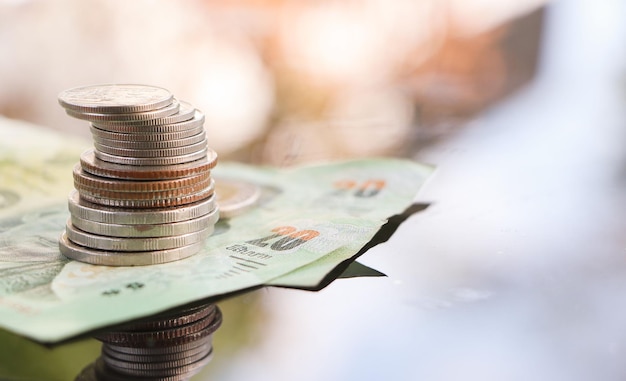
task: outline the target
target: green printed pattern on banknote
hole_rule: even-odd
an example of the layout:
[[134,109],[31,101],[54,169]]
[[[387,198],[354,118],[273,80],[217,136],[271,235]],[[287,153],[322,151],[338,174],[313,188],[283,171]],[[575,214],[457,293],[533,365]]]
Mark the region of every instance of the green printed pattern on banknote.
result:
[[[402,212],[413,200],[417,191],[431,171],[430,167],[407,161],[388,159],[367,159],[281,170],[222,162],[215,171],[216,176],[234,178],[259,185],[263,189],[259,204],[242,215],[220,221],[199,254],[180,261],[152,266],[120,267],[96,266],[68,260],[61,256],[56,245],[68,216],[67,195],[72,188],[71,169],[84,146],[78,148],[75,142],[65,144],[61,140],[50,157],[75,158],[57,161],[52,177],[42,177],[36,169],[28,180],[31,187],[19,181],[2,182],[3,191],[20,196],[20,201],[0,210],[0,326],[40,341],[53,342],[104,326],[151,314],[196,300],[271,283],[285,285],[291,278],[297,287],[298,269],[304,272],[307,264],[340,261],[354,254],[370,240],[389,216]],[[11,173],[27,158],[31,169],[48,165],[47,155],[23,156],[4,156],[3,172]],[[21,151],[29,150],[29,141],[39,139],[37,130],[22,134]],[[6,121],[0,120],[0,133],[7,133]]]

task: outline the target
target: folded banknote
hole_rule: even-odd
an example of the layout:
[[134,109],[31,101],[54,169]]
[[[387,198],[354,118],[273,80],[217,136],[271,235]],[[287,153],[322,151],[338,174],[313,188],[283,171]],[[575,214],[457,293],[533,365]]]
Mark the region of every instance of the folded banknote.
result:
[[175,262],[146,266],[122,267],[99,266],[68,260],[59,251],[58,240],[69,216],[67,198],[73,188],[72,170],[81,152],[90,147],[88,142],[76,140],[22,123],[0,118],[0,327],[42,342],[57,342],[91,330],[145,316],[198,300],[266,285],[274,285],[313,288],[339,263],[354,256],[370,241],[391,216],[401,213],[414,203],[416,194],[432,171],[432,167],[410,161],[384,158],[353,160],[281,169],[220,162],[214,171],[216,178],[228,178],[253,184],[261,188],[261,195],[256,205],[244,213],[220,220],[198,254]]

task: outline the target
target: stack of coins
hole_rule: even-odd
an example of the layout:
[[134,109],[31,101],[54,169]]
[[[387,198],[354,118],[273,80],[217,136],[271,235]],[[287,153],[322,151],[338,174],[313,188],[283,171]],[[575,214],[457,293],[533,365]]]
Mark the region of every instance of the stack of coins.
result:
[[167,89],[142,85],[97,85],[67,90],[59,94],[59,102],[70,116],[90,121],[95,148],[83,153],[73,171],[75,190],[70,194],[68,202],[71,216],[59,241],[60,250],[66,257],[93,264],[119,266],[146,265],[168,262],[190,256],[200,251],[204,240],[212,233],[219,216],[214,194],[214,181],[211,177],[211,169],[217,164],[217,155],[208,146],[203,124],[205,116],[188,103],[176,100]]
[[187,380],[197,373],[211,361],[213,352],[212,341],[213,333],[221,326],[222,316],[220,310],[213,304],[201,304],[193,307],[179,309],[172,312],[158,315],[142,321],[126,324],[114,330],[97,335],[97,339],[103,342],[101,355],[96,361],[85,368],[75,381],[162,380]]

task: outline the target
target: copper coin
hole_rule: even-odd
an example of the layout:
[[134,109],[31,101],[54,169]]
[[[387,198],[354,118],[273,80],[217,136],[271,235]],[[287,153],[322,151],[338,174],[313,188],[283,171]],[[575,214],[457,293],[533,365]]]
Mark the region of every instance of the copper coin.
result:
[[129,165],[112,163],[98,159],[95,155],[93,148],[81,153],[80,160],[83,170],[97,176],[134,180],[174,179],[193,175],[209,171],[217,165],[217,155],[213,150],[209,149],[206,157],[196,160],[181,164],[169,165],[156,165],[152,166],[140,165]]
[[201,183],[209,182],[210,177],[210,172],[204,172],[182,178],[158,181],[133,181],[107,178],[99,176],[95,176],[83,170],[80,164],[75,164],[73,171],[74,184],[88,188],[95,188],[108,191],[119,192],[148,192],[168,190],[183,188]]
[[199,192],[194,194],[170,198],[147,200],[139,200],[117,199],[98,197],[87,194],[80,194],[80,198],[95,204],[113,207],[130,208],[164,208],[184,205],[197,202],[212,196],[214,191],[213,186],[211,186]]
[[211,186],[212,182],[212,179],[208,178],[194,184],[174,189],[153,190],[147,191],[114,191],[95,187],[91,187],[78,183],[73,183],[81,196],[86,196],[97,197],[115,200],[155,200],[176,198],[189,196],[207,188]]

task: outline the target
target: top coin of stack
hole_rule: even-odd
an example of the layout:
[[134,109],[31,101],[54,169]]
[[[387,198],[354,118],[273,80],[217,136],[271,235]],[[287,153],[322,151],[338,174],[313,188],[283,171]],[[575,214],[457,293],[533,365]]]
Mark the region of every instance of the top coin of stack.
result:
[[68,203],[71,216],[59,241],[60,250],[65,256],[88,263],[117,266],[147,265],[177,260],[193,255],[201,249],[204,239],[210,235],[219,216],[214,194],[215,184],[209,173],[217,162],[217,155],[208,146],[203,124],[205,116],[188,103],[176,100],[167,89],[144,85],[125,84],[121,85],[99,85],[76,88],[59,93],[59,102],[70,116],[91,122],[91,130],[95,148],[84,152],[73,172],[75,190],[70,194]]

